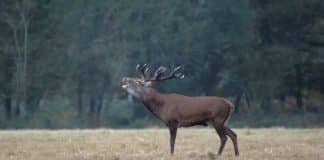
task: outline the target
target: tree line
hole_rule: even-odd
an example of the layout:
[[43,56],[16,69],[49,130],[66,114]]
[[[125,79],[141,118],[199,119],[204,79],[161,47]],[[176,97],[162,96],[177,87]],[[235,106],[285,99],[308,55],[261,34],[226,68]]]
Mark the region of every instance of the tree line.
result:
[[121,90],[120,81],[123,76],[137,76],[135,69],[137,63],[146,63],[156,68],[161,64],[171,68],[180,64],[184,66],[186,78],[180,81],[165,82],[157,86],[162,92],[176,92],[188,95],[214,95],[227,97],[235,103],[238,115],[253,111],[260,115],[276,111],[285,112],[319,112],[323,109],[324,77],[324,3],[320,0],[296,0],[292,1],[266,0],[232,0],[224,1],[218,0],[140,1],[128,1],[100,0],[96,1],[76,0],[69,1],[61,0],[1,0],[0,5],[0,91],[1,109],[0,128],[12,128],[37,127],[41,128],[119,126],[134,124],[138,126],[145,126],[149,120],[155,123],[144,108]]

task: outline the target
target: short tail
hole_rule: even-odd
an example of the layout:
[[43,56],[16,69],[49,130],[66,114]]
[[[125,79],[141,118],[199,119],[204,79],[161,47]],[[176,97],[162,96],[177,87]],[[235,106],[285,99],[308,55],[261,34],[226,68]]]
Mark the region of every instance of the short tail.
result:
[[231,117],[231,116],[235,109],[235,107],[233,103],[225,99],[225,102],[228,104],[229,108],[229,112],[224,124],[226,126],[228,126],[228,122]]

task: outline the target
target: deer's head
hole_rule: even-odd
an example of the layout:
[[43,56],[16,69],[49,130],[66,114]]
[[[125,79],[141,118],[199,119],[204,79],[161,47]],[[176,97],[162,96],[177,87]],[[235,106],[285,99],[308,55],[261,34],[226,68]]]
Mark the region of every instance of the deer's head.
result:
[[175,78],[180,79],[184,78],[184,74],[179,71],[183,68],[180,66],[176,67],[168,76],[164,76],[162,75],[166,72],[167,68],[163,66],[160,66],[154,73],[153,77],[150,77],[147,75],[150,69],[148,65],[144,64],[145,65],[138,65],[136,66],[136,70],[140,72],[140,76],[138,78],[124,77],[122,79],[122,88],[124,89],[130,94],[138,98],[140,98],[148,92],[149,90],[153,85],[153,83],[162,81]]

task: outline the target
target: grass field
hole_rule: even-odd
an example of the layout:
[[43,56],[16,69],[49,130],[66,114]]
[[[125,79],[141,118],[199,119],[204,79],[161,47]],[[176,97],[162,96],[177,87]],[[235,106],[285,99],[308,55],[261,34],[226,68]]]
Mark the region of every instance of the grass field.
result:
[[205,159],[209,160],[216,159],[241,159],[268,160],[273,159],[277,160],[286,159],[306,160],[319,159],[324,159],[324,129],[294,129],[272,128],[270,129],[234,129],[237,133],[239,137],[239,144],[241,155],[237,158],[234,156],[232,144],[230,140],[226,144],[224,152],[222,156],[217,156],[216,152],[219,146],[219,140],[213,129],[180,129],[178,132],[174,156],[170,156],[169,151],[169,136],[167,129],[122,130],[108,130],[104,129],[94,130],[60,130],[56,131],[40,130],[8,131],[0,131],[0,159],[7,160],[21,159],[26,160],[40,160],[55,159],[60,160],[64,159],[79,160],[137,160],[166,159],[182,160],[194,159],[192,160]]

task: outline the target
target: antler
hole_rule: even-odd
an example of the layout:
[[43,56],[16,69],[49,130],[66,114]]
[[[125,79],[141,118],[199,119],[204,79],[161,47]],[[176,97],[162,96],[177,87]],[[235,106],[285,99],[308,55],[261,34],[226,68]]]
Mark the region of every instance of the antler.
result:
[[149,73],[150,67],[146,64],[142,65],[138,64],[136,66],[136,70],[140,72],[140,77],[146,81],[162,81],[175,78],[179,79],[183,79],[184,78],[184,74],[179,70],[183,70],[183,68],[182,66],[178,66],[175,68],[173,70],[168,76],[164,77],[161,76],[167,71],[167,68],[163,66],[160,66],[154,73],[154,74],[153,78],[148,78],[147,75],[148,71]]
[[146,80],[147,78],[146,74],[150,69],[148,65],[146,64],[142,65],[138,64],[136,66],[136,70],[140,72],[141,79],[142,78]]
[[162,66],[160,66],[155,72],[153,79],[147,80],[150,81],[162,81],[175,78],[179,79],[183,79],[184,78],[184,74],[181,72],[179,71],[184,68],[181,66],[176,67],[168,76],[164,77],[162,77],[163,73],[165,73],[167,69],[166,67]]
[[161,66],[155,71],[153,79],[156,80],[160,79],[163,73],[167,71],[167,68],[163,66]]

